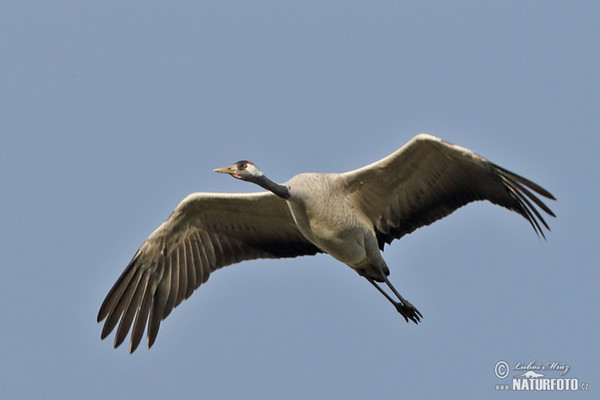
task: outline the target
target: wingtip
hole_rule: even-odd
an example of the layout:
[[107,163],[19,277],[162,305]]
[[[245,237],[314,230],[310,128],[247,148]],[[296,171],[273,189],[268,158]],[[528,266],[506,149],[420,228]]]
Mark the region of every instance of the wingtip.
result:
[[113,347],[116,349],[117,348],[124,342],[125,336],[120,335],[116,334],[118,335],[115,335],[115,339],[113,343]]
[[139,344],[140,343],[135,343],[132,341],[131,343],[130,341],[129,351],[128,349],[129,354],[133,354],[133,353],[137,348]]
[[97,322],[99,323],[104,320],[107,316],[109,312],[107,305],[107,301],[108,295],[103,302],[98,312],[97,317]]
[[154,334],[148,334],[147,337],[147,348],[150,349],[153,345],[155,342],[157,336],[157,332]]

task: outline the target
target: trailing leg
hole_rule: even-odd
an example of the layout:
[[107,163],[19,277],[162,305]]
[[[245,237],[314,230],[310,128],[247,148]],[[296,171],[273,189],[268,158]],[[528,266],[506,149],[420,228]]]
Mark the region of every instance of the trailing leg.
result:
[[387,293],[370,277],[365,277],[386,299],[392,303],[400,314],[405,318],[406,322],[410,320],[417,324],[421,321],[422,315],[414,306],[400,295],[386,277],[385,278],[386,283],[398,298],[401,301],[396,301]]
[[[368,256],[360,266],[363,268],[358,268],[357,272],[363,276],[381,293],[392,303],[400,314],[404,317],[407,322],[410,320],[417,324],[421,321],[422,315],[410,302],[403,298],[391,283],[387,277],[389,273],[389,269],[379,251],[377,240],[374,235],[365,233],[365,249]],[[383,290],[375,280],[384,282],[393,293],[397,297],[398,301],[394,300],[387,292]]]

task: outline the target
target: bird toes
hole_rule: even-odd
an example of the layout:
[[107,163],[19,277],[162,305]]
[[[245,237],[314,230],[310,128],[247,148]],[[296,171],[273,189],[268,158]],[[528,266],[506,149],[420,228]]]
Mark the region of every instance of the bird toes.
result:
[[404,318],[407,322],[412,321],[416,324],[418,324],[423,316],[410,302],[407,301],[403,303],[399,302],[395,304],[397,310]]

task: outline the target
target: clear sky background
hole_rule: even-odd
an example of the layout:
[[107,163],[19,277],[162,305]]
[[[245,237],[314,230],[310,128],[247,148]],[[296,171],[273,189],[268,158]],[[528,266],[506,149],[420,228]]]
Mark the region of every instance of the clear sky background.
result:
[[[0,392],[5,399],[128,399],[133,398],[284,399],[514,398],[516,393],[496,392],[495,363],[561,362],[571,366],[568,376],[590,384],[589,399],[600,391],[598,230],[600,98],[600,3],[593,1],[367,1],[319,1],[47,2],[5,0],[0,4],[0,240],[1,264]],[[466,147],[548,188],[559,200],[549,204],[557,215],[544,242],[520,216],[484,202],[472,205],[387,247],[384,254],[397,287],[425,315],[421,325],[407,324],[378,292],[349,268],[325,255],[285,260],[258,260],[221,269],[163,322],[155,347],[128,355],[126,345],[114,351],[111,338],[100,342],[101,326],[94,320],[104,297],[140,245],[188,193],[197,191],[238,192],[259,189],[211,171],[241,159],[253,160],[270,178],[281,182],[302,171],[341,172],[357,168],[389,154],[423,131]],[[565,398],[564,393],[544,393],[544,398]]]

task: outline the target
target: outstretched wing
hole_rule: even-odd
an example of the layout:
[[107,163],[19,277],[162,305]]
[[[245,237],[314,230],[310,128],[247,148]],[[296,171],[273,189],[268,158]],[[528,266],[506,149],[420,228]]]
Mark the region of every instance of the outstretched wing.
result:
[[371,221],[375,227],[380,249],[391,241],[444,217],[471,201],[486,200],[516,212],[528,220],[538,235],[545,236],[542,227],[549,228],[536,206],[551,216],[556,216],[533,192],[548,198],[555,200],[553,195],[538,185],[498,166],[469,150],[426,134],[420,134],[391,155],[364,167],[339,175],[343,183],[357,205]]
[[209,278],[210,273],[219,268],[245,260],[261,258],[277,258],[316,254],[321,251],[302,236],[295,224],[285,201],[269,192],[250,194],[229,194],[193,193],[182,201],[171,215],[142,245],[106,297],[99,311],[98,323],[106,318],[101,335],[102,339],[109,335],[119,321],[114,344],[116,348],[123,342],[133,324],[129,351],[133,352],[139,345],[147,323],[148,348],[154,343],[162,320],[197,288]]

